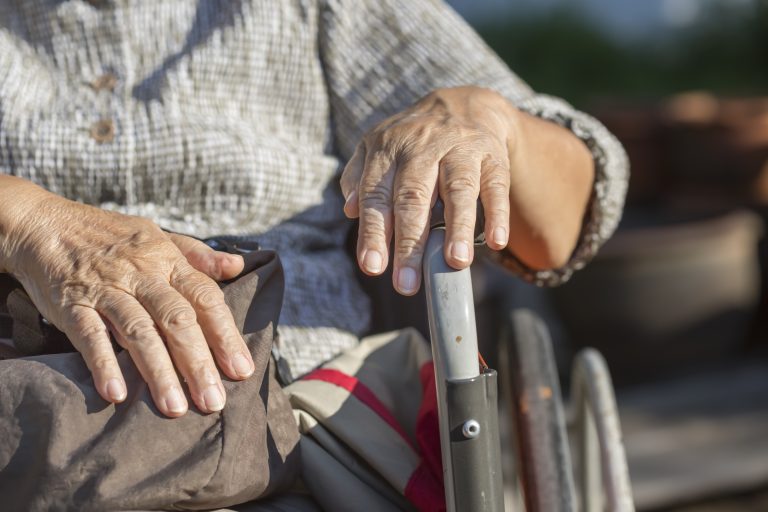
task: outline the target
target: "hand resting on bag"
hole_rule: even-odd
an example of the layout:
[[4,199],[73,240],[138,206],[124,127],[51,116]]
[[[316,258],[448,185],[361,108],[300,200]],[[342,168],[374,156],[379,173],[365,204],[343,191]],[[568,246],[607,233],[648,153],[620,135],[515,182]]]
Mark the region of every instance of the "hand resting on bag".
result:
[[181,373],[198,408],[205,413],[223,409],[226,397],[213,356],[227,376],[240,380],[248,377],[255,371],[252,359],[215,280],[235,277],[243,268],[243,258],[213,251],[201,242],[185,236],[166,233],[149,220],[106,211],[59,197],[22,179],[0,175],[0,270],[7,271],[19,280],[43,316],[67,335],[90,369],[98,392],[106,400],[117,403],[125,399],[126,388],[110,339],[110,331],[119,344],[128,351],[150,388],[155,404],[167,416],[182,416],[189,408],[175,369]]

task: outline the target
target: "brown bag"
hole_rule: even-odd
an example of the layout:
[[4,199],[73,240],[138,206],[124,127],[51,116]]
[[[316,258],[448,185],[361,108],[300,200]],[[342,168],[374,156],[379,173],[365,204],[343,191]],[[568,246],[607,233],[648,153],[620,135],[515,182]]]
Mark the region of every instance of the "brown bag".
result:
[[[97,394],[87,367],[78,353],[58,353],[0,361],[0,501],[3,511],[68,510],[72,511],[147,509],[194,510],[228,506],[271,494],[292,484],[299,470],[298,431],[287,399],[276,380],[271,351],[283,294],[283,270],[275,252],[258,251],[245,255],[246,269],[239,277],[223,285],[225,299],[251,351],[257,369],[253,377],[241,383],[223,379],[229,401],[222,412],[204,415],[192,408],[183,418],[167,419],[155,407],[147,387],[126,351],[117,355],[129,390],[127,399],[120,405],[108,404]],[[36,313],[25,306],[22,290],[0,283],[1,315],[13,318],[13,333],[21,343],[21,348],[62,350],[62,339]]]

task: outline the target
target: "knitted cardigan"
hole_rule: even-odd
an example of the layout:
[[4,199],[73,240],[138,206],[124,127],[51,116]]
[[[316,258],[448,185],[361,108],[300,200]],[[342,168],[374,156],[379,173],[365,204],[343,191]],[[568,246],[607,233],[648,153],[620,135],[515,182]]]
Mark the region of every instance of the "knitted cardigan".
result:
[[546,286],[560,283],[588,261],[616,227],[624,201],[628,172],[627,158],[619,143],[599,122],[558,99],[534,93],[481,40],[456,13],[438,0],[142,0],[0,0],[0,172],[27,178],[60,195],[100,207],[151,218],[165,228],[202,237],[225,234],[257,239],[261,246],[279,251],[285,268],[286,292],[279,328],[279,351],[296,377],[355,344],[368,325],[370,304],[354,277],[352,260],[342,247],[350,225],[344,218],[337,176],[362,135],[380,120],[402,110],[435,88],[471,84],[493,88],[521,109],[567,127],[587,144],[594,158],[596,171],[593,194],[580,241],[566,267],[541,273],[518,267],[523,278]]

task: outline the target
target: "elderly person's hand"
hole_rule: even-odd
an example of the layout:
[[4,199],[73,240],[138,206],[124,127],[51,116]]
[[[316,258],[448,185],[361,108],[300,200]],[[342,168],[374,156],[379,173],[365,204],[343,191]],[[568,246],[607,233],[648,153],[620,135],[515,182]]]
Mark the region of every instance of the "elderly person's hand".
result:
[[64,199],[22,180],[0,175],[0,205],[0,270],[8,271],[20,281],[44,317],[66,334],[83,357],[93,375],[97,390],[107,401],[120,402],[126,398],[126,388],[110,339],[110,331],[121,346],[127,350],[148,384],[157,407],[167,416],[181,416],[189,408],[173,365],[185,379],[195,404],[203,412],[219,411],[225,406],[225,393],[212,353],[225,373],[233,379],[247,378],[255,371],[250,353],[214,280],[234,277],[243,269],[243,258],[216,252],[194,239],[164,232],[149,220],[106,211]]
[[343,172],[341,183],[347,217],[360,218],[357,255],[361,269],[372,276],[383,272],[389,260],[389,244],[394,234],[393,280],[395,288],[404,295],[414,294],[420,286],[420,265],[425,247],[430,210],[438,194],[445,204],[446,235],[445,256],[448,263],[459,270],[472,262],[477,198],[481,199],[485,216],[484,232],[489,248],[496,250],[508,249],[533,269],[555,268],[566,263],[577,241],[594,174],[592,159],[587,147],[570,132],[554,124],[523,113],[500,95],[475,86],[436,90],[408,109],[384,121],[364,136]]

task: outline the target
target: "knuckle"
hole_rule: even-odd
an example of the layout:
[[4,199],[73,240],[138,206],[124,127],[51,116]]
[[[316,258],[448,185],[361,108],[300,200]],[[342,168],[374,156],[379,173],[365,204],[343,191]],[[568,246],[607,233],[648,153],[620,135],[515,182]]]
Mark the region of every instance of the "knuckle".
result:
[[86,345],[91,346],[97,345],[109,337],[106,326],[92,323],[87,323],[89,324],[79,325],[78,332],[80,338]]
[[492,146],[483,158],[483,166],[488,168],[490,170],[496,172],[504,171],[509,168],[509,158],[506,152],[506,148],[502,147]]
[[139,344],[145,344],[151,339],[153,339],[158,336],[158,332],[156,326],[150,319],[141,317],[143,318],[133,318],[126,321],[123,327],[123,333],[125,337],[130,343]]
[[399,258],[409,258],[422,253],[422,241],[421,237],[406,235],[402,235],[397,240],[395,247],[396,256]]
[[102,321],[98,321],[100,317],[90,315],[85,311],[79,308],[72,308],[65,317],[65,325],[69,330],[74,332],[78,337],[87,341],[97,341],[103,335],[107,333],[106,325]]
[[362,239],[369,242],[373,240],[382,240],[386,235],[386,228],[383,222],[372,222],[367,222],[360,224],[360,232],[359,234]]
[[199,309],[205,312],[221,307],[224,303],[224,293],[219,287],[211,283],[202,282],[193,287],[191,291],[192,300]]
[[164,310],[160,315],[160,323],[166,328],[172,330],[181,330],[189,328],[196,324],[196,315],[193,309],[188,306],[180,304],[176,304]]
[[141,218],[132,221],[130,230],[126,240],[126,246],[134,249],[151,247],[156,251],[162,251],[163,246],[162,242],[166,240],[164,234],[162,238],[157,235],[162,235],[160,228],[153,222],[147,219]]
[[483,188],[488,192],[495,194],[501,194],[506,195],[509,189],[509,181],[503,177],[498,177],[489,177],[483,184]]
[[477,179],[473,173],[464,172],[466,173],[458,173],[445,179],[445,188],[448,194],[463,194],[470,193],[476,190],[477,186]]
[[110,371],[114,368],[114,359],[105,355],[100,355],[91,357],[88,361],[88,367],[92,373],[104,373]]
[[397,131],[393,128],[392,121],[386,120],[383,123],[376,127],[370,135],[370,146],[381,149],[387,149],[393,146],[398,137]]
[[[180,256],[175,262],[173,270],[169,281],[179,283],[193,278],[198,272],[187,260]],[[163,279],[158,275],[154,280],[157,287],[164,287],[169,280],[167,277]]]
[[425,206],[430,204],[432,196],[432,188],[426,183],[418,181],[407,183],[399,187],[395,194],[394,200],[395,206]]
[[487,176],[492,175],[507,175],[509,171],[509,167],[508,162],[499,160],[499,159],[490,157],[483,160],[482,167],[482,171],[483,175]]
[[137,281],[135,288],[135,292],[134,296],[139,297],[151,297],[164,294],[167,290],[167,278],[164,280],[161,276],[150,274]]
[[362,190],[362,195],[360,203],[363,208],[371,208],[378,209],[389,206],[391,199],[391,193],[388,187],[376,184],[372,186],[364,186]]
[[[66,278],[60,283],[52,283],[50,289],[51,297],[56,299],[60,303],[63,308],[75,306],[81,306],[89,307],[100,300],[100,295],[104,292],[99,283],[79,280],[76,276],[71,278]],[[80,320],[85,313],[72,311],[72,316],[76,322]]]

